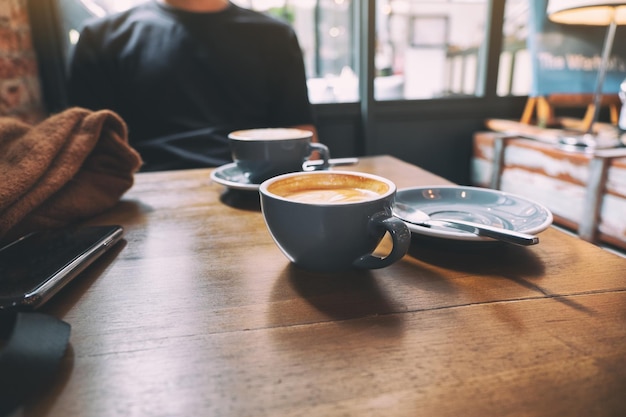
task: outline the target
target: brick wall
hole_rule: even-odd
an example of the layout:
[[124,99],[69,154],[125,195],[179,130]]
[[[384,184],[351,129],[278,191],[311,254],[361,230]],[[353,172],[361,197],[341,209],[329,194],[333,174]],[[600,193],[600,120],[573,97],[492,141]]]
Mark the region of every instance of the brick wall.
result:
[[26,4],[27,0],[0,0],[0,116],[9,116],[16,117],[29,123],[36,123],[44,118],[44,111],[36,57],[32,44],[31,33]]

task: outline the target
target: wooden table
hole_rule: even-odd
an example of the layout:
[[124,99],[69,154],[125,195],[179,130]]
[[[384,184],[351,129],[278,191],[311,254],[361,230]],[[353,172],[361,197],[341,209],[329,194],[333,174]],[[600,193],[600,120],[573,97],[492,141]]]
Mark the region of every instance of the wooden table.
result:
[[[54,386],[23,410],[25,416],[583,416],[626,416],[626,260],[552,228],[540,234],[541,244],[531,247],[480,245],[437,245],[416,239],[404,260],[384,270],[352,272],[333,276],[308,273],[291,266],[273,242],[260,215],[257,195],[228,191],[209,180],[210,169],[140,174],[120,205],[90,223],[118,223],[126,226],[126,242],[95,264],[46,306],[44,310],[72,324],[71,343]],[[376,173],[388,177],[400,187],[446,184],[445,180],[390,156],[367,158],[349,169]]]

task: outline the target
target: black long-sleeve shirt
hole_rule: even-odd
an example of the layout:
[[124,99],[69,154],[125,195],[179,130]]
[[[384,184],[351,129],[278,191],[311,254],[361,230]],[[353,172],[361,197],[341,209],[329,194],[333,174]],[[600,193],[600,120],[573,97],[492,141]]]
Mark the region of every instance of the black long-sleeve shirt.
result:
[[226,134],[234,130],[259,127],[275,127],[313,124],[313,117],[307,93],[303,58],[295,33],[290,26],[257,12],[241,8],[233,4],[223,11],[211,13],[191,13],[151,1],[124,12],[87,22],[71,55],[68,83],[70,104],[95,110],[107,108],[116,111],[128,124],[130,142],[140,153],[145,162],[144,170],[174,169],[207,166],[218,166],[231,161]]

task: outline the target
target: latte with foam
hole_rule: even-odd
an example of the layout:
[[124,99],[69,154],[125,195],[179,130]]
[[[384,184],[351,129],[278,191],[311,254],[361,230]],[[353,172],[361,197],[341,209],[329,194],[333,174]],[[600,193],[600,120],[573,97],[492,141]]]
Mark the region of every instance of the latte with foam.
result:
[[298,190],[285,195],[284,197],[290,200],[299,202],[317,204],[340,204],[357,202],[369,200],[379,197],[379,194],[371,190],[358,188],[321,188],[319,189],[308,189]]
[[[367,173],[329,170],[325,171],[307,171],[281,175],[264,181],[259,188],[262,213],[269,232],[280,249],[291,262],[307,270],[332,273],[356,268],[367,269],[381,268],[399,260],[407,253],[411,240],[410,231],[404,222],[393,216],[391,209],[396,191],[395,183],[385,178]],[[387,232],[392,242],[392,249],[384,258],[374,252]]]

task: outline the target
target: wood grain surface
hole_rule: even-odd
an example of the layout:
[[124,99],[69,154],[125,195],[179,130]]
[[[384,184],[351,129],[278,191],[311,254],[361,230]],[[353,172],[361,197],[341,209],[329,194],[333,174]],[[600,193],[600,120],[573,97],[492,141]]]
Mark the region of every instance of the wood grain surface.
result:
[[[116,208],[89,223],[119,223],[127,229],[125,241],[91,267],[45,307],[46,311],[72,324],[71,344],[52,388],[42,393],[22,410],[24,416],[568,416],[618,416],[626,414],[626,260],[552,228],[540,234],[541,244],[529,248],[487,243],[459,243],[414,238],[409,254],[401,261],[385,269],[325,275],[306,272],[292,266],[271,239],[260,212],[257,193],[227,190],[209,180],[210,169],[137,174],[135,185]],[[390,178],[400,187],[449,184],[446,180],[389,156],[363,158],[358,165],[341,169],[371,172]]]

